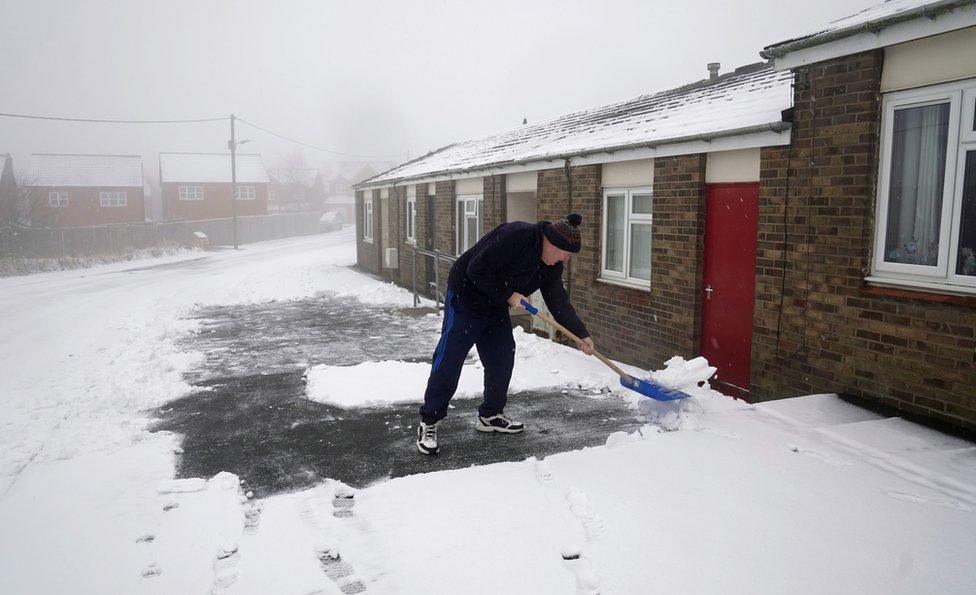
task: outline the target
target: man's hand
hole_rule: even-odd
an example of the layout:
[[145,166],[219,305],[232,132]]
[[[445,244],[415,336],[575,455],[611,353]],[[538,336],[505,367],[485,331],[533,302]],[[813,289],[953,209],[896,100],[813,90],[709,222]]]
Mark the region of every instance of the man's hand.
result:
[[521,300],[531,303],[531,299],[517,292],[515,292],[507,299],[509,306],[518,310],[524,310],[524,307],[520,304]]
[[587,355],[592,355],[595,349],[595,346],[591,338],[588,337],[584,339],[578,345],[581,351]]

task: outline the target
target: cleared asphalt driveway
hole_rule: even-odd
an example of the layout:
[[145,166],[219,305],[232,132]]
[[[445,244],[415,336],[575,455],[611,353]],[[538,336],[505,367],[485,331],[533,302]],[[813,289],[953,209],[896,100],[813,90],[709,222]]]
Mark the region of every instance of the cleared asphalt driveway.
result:
[[515,460],[603,444],[610,432],[633,429],[642,424],[617,396],[594,398],[579,391],[525,392],[511,395],[507,412],[527,422],[525,433],[508,436],[478,433],[473,426],[478,399],[456,399],[450,416],[440,425],[441,455],[427,458],[416,452],[413,442],[418,418],[416,404],[349,410],[306,400],[303,373],[311,364],[351,365],[367,361],[428,361],[438,339],[439,317],[417,316],[386,308],[349,303],[327,293],[314,298],[243,306],[201,308],[197,313],[202,328],[183,347],[205,353],[205,364],[188,376],[201,390],[158,409],[155,429],[177,432],[185,436],[177,474],[181,477],[207,477],[224,470],[240,475],[259,496],[305,488],[329,477],[360,487],[391,477]]

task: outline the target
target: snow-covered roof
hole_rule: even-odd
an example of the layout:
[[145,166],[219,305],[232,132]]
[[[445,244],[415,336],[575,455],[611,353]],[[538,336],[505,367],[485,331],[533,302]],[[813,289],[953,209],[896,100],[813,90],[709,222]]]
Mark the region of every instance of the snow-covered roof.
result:
[[[206,183],[231,183],[231,157],[229,153],[159,153],[161,183],[187,182]],[[236,154],[236,183],[268,183],[269,179],[261,155],[257,154]]]
[[940,15],[958,8],[976,5],[976,0],[886,0],[880,4],[872,6],[851,15],[832,21],[825,27],[820,28],[806,35],[776,43],[766,47],[760,54],[765,58],[778,58],[790,52],[842,39],[866,32],[876,33],[885,28],[899,23],[923,18],[934,19]]
[[360,187],[385,185],[394,182],[555,159],[693,140],[701,140],[764,130],[782,130],[787,127],[782,121],[781,112],[792,105],[791,76],[789,72],[775,72],[770,64],[757,64],[742,68],[713,80],[705,80],[678,88],[561,116],[534,124],[527,124],[483,138],[453,144],[366,180]]
[[143,187],[143,168],[141,155],[89,155],[67,154],[32,154],[29,182],[36,186],[69,187]]

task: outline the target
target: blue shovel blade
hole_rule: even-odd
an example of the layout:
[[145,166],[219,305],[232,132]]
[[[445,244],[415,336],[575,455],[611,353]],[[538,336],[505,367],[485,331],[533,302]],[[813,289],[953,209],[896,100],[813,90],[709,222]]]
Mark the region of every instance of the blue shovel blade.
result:
[[633,390],[643,395],[659,401],[670,401],[689,397],[689,395],[676,389],[668,388],[656,383],[649,381],[631,377],[621,376],[619,381],[623,387]]

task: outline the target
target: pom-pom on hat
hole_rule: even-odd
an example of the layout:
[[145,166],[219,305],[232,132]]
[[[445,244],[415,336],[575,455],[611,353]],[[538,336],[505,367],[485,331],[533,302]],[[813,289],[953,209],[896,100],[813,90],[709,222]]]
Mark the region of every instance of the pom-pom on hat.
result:
[[581,235],[578,228],[582,220],[582,216],[576,213],[571,213],[566,218],[554,223],[550,222],[542,228],[545,235],[552,244],[561,249],[574,253],[578,253],[581,248]]

